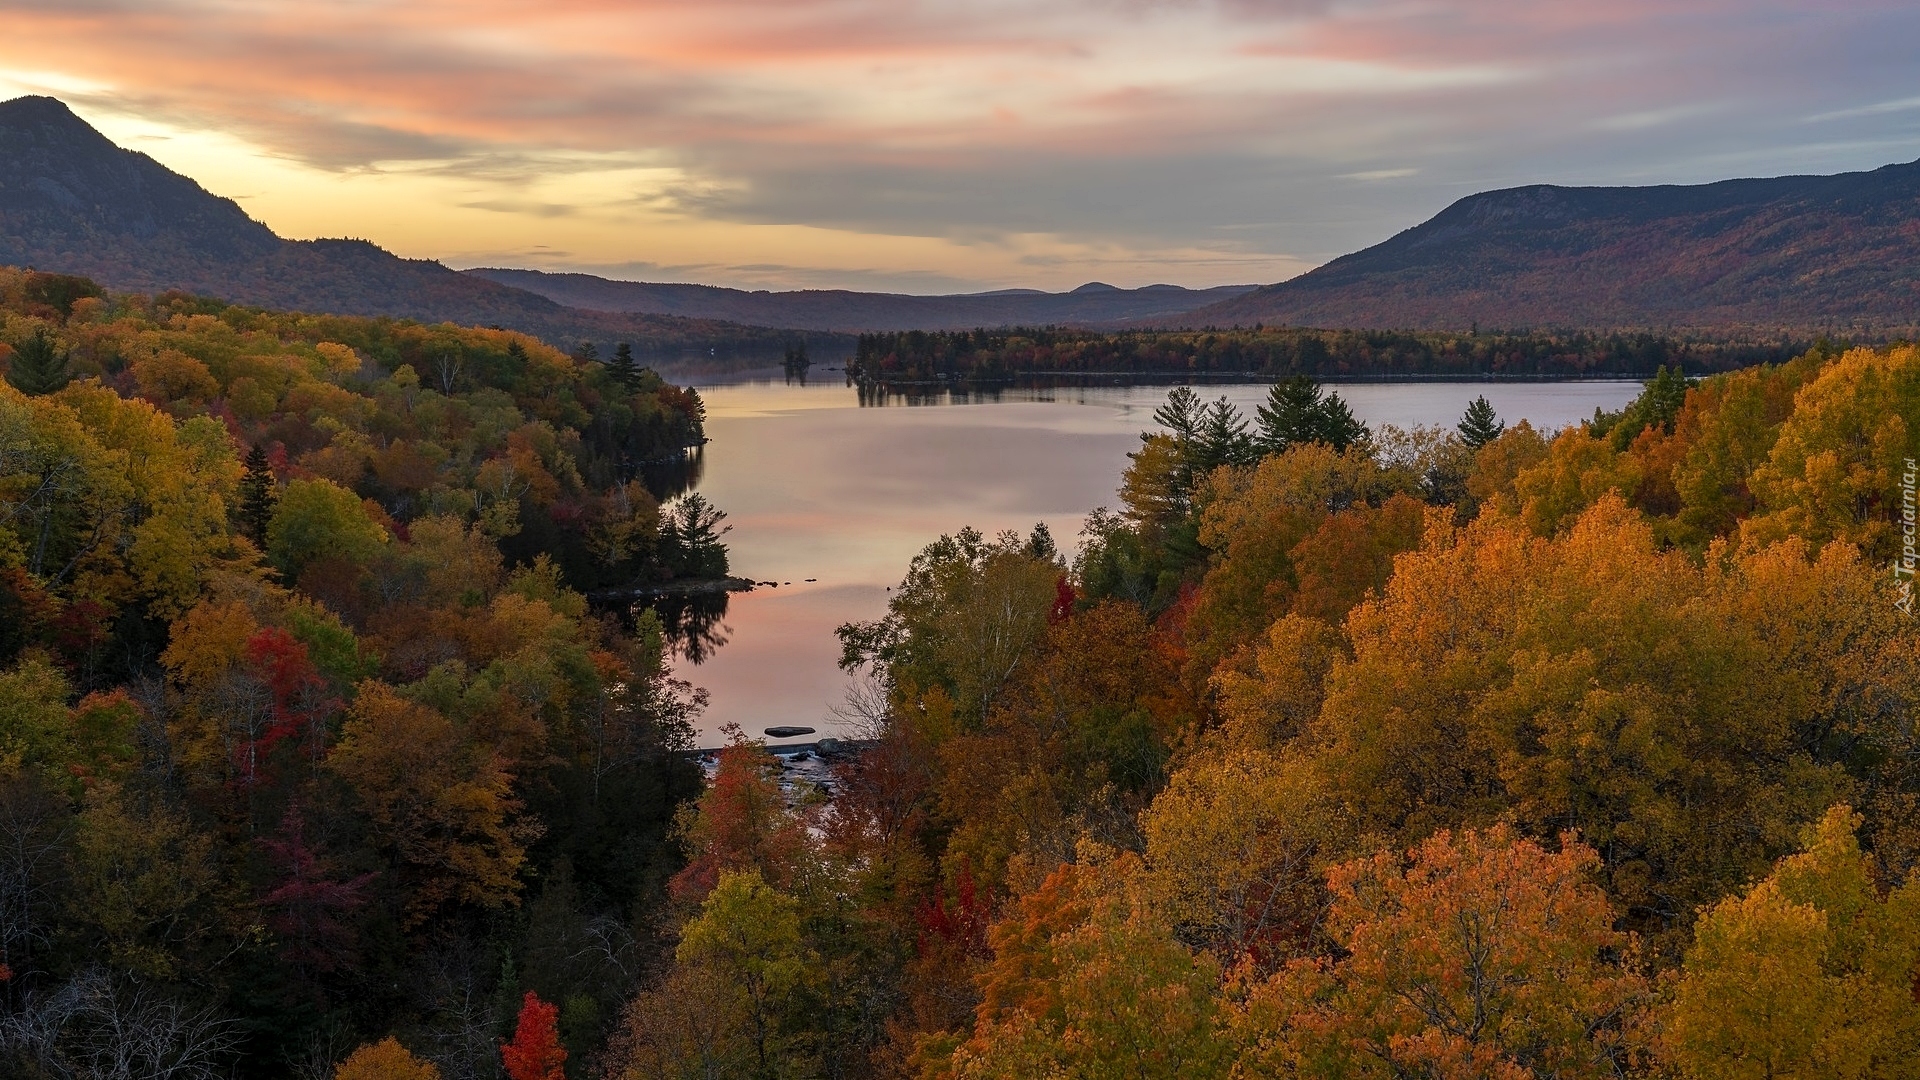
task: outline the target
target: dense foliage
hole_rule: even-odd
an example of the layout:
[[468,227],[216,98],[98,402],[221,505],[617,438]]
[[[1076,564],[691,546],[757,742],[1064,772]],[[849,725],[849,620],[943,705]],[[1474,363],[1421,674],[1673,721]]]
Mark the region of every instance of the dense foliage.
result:
[[1483,333],[1329,330],[1276,326],[1251,328],[1102,333],[1058,328],[862,334],[847,370],[857,382],[880,385],[933,380],[994,381],[1025,375],[1222,375],[1342,377],[1640,375],[1668,365],[1696,372],[1717,372],[1768,361],[1785,361],[1802,348],[1786,337],[1573,333]]
[[732,747],[686,830],[693,862],[674,886],[686,918],[675,960],[629,1008],[612,1075],[623,1077],[1894,1077],[1920,1061],[1920,749],[1920,628],[1896,603],[1902,503],[1920,451],[1920,349],[1829,350],[1693,382],[1669,367],[1628,408],[1554,434],[1502,423],[1482,401],[1451,431],[1347,430],[1337,396],[1282,383],[1255,419],[1176,390],[1132,459],[1117,512],[1096,512],[1070,565],[1046,535],[943,536],[915,559],[882,619],[841,629],[846,665],[872,680],[853,708],[873,729],[875,747],[838,773],[829,805],[782,797],[759,749]]
[[661,506],[634,474],[644,460],[678,456],[702,438],[699,399],[639,369],[627,381],[512,332],[263,312],[180,297],[114,298],[71,278],[0,271],[0,582],[0,1073],[26,1077],[334,1076],[559,1077],[563,1061],[590,1062],[644,968],[666,883],[683,862],[671,829],[700,776],[683,754],[700,695],[666,675],[660,626],[648,615],[626,625],[590,611],[581,588],[725,570],[717,511],[695,498]]
[[1070,559],[1047,532],[941,536],[914,559],[882,618],[841,628],[844,665],[864,678],[847,709],[872,739],[835,765],[830,792],[788,782],[762,746],[736,737],[703,785],[680,749],[699,694],[665,676],[658,621],[596,619],[581,587],[722,570],[721,514],[694,496],[660,509],[633,470],[699,439],[699,402],[621,357],[606,366],[502,332],[275,314],[175,298],[127,300],[42,275],[0,276],[10,377],[0,402],[0,1070],[29,1077],[646,1078],[1907,1076],[1920,1056],[1920,634],[1899,585],[1920,435],[1920,348],[1827,350],[1693,381],[1669,365],[1628,408],[1549,434],[1474,404],[1456,430],[1369,430],[1311,381],[1281,381],[1251,418],[1189,390],[1173,392],[1128,464],[1116,511],[1094,511]]

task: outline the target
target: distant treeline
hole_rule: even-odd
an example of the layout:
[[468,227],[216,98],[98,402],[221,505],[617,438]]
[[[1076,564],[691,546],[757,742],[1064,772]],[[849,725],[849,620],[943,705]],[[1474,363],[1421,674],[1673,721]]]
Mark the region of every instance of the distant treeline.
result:
[[857,381],[872,383],[946,379],[987,381],[1038,373],[1206,373],[1280,377],[1305,374],[1314,378],[1485,375],[1534,376],[1644,375],[1670,365],[1698,375],[1785,360],[1805,350],[1809,343],[1784,337],[1713,338],[1639,333],[1484,333],[1324,330],[1288,326],[1228,330],[1095,332],[1056,328],[862,334],[848,371]]

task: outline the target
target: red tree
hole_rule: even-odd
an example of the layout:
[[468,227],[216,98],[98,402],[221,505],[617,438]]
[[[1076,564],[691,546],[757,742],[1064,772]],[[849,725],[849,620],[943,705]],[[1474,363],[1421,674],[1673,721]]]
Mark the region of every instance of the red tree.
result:
[[502,1045],[503,1064],[511,1080],[565,1080],[564,1063],[568,1055],[558,1038],[557,1027],[558,1007],[542,1001],[530,990],[524,997],[513,1040]]

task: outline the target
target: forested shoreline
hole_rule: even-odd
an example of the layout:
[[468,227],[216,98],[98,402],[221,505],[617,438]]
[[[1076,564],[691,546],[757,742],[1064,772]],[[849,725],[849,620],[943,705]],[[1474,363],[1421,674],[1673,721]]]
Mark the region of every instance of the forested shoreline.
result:
[[833,766],[830,793],[784,782],[766,747],[737,731],[706,782],[685,752],[702,695],[667,675],[660,620],[596,614],[587,589],[724,574],[723,515],[696,497],[647,490],[637,466],[703,439],[699,398],[616,355],[567,355],[510,332],[263,312],[179,296],[109,297],[81,279],[4,270],[0,301],[0,1069],[25,1077],[246,1076],[356,1080],[657,1078],[1901,1076],[1920,1055],[1920,634],[1897,586],[1920,437],[1920,349],[1827,347],[1705,377],[1670,354],[1631,405],[1554,434],[1503,422],[1482,399],[1451,430],[1368,429],[1329,388],[1289,371],[1254,413],[1175,389],[1131,456],[1113,509],[1095,509],[1071,546],[1046,532],[942,535],[910,563],[882,618],[839,631],[862,749]]
[[846,370],[850,379],[865,386],[951,380],[988,383],[1041,375],[1229,376],[1284,378],[1303,375],[1322,380],[1438,376],[1552,377],[1645,376],[1670,365],[1698,375],[1765,363],[1782,363],[1812,345],[1789,334],[1707,336],[1691,334],[1565,332],[1557,333],[1366,331],[1260,326],[1249,328],[1101,332],[1059,327],[861,334]]

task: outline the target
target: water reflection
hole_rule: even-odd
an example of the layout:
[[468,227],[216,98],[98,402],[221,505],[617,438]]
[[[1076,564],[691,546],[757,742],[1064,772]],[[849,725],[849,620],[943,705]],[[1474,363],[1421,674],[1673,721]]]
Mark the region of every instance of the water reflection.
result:
[[674,657],[693,665],[703,664],[728,643],[734,629],[725,623],[729,597],[727,593],[667,596],[654,599],[648,605],[656,613]]
[[664,503],[698,487],[704,475],[706,464],[704,446],[692,448],[690,452],[674,460],[646,462],[640,466],[639,475],[642,482],[657,501]]
[[[750,731],[792,723],[843,733],[830,710],[842,704],[849,682],[837,666],[836,625],[880,617],[912,556],[937,535],[970,525],[987,532],[1045,523],[1063,542],[1076,535],[1089,509],[1113,505],[1123,469],[1167,392],[1165,386],[928,386],[859,395],[837,370],[815,366],[805,386],[776,369],[753,381],[701,385],[712,443],[698,490],[728,513],[730,560],[735,573],[780,584],[732,596],[730,606],[681,602],[660,617],[674,623],[674,665],[680,676],[711,691],[711,705],[697,723],[703,738],[718,744],[720,725],[733,721]],[[1551,430],[1626,403],[1640,391],[1636,382],[1341,384],[1338,389],[1358,417],[1369,424],[1452,426],[1473,398],[1485,394],[1504,420]],[[1201,391],[1205,397],[1226,396],[1247,416],[1265,399],[1267,384],[1211,385]],[[968,403],[974,408],[893,407]]]
[[[973,381],[958,378],[915,381],[858,380],[848,373],[843,380],[860,408],[905,407],[1016,403],[1055,403],[1090,404],[1132,396],[1155,396],[1174,386],[1219,387],[1235,397],[1252,395],[1262,397],[1277,380],[1231,372],[1099,373],[1052,372]],[[1321,381],[1350,399],[1359,387],[1390,387],[1398,391],[1425,389],[1446,397],[1456,387],[1597,387],[1604,388],[1639,384],[1614,377],[1583,380],[1563,377],[1507,376],[1502,378],[1438,376],[1425,377],[1402,376],[1391,378],[1334,378]],[[1427,420],[1450,427],[1450,419],[1437,417]],[[789,386],[806,386],[805,380],[787,379]]]

